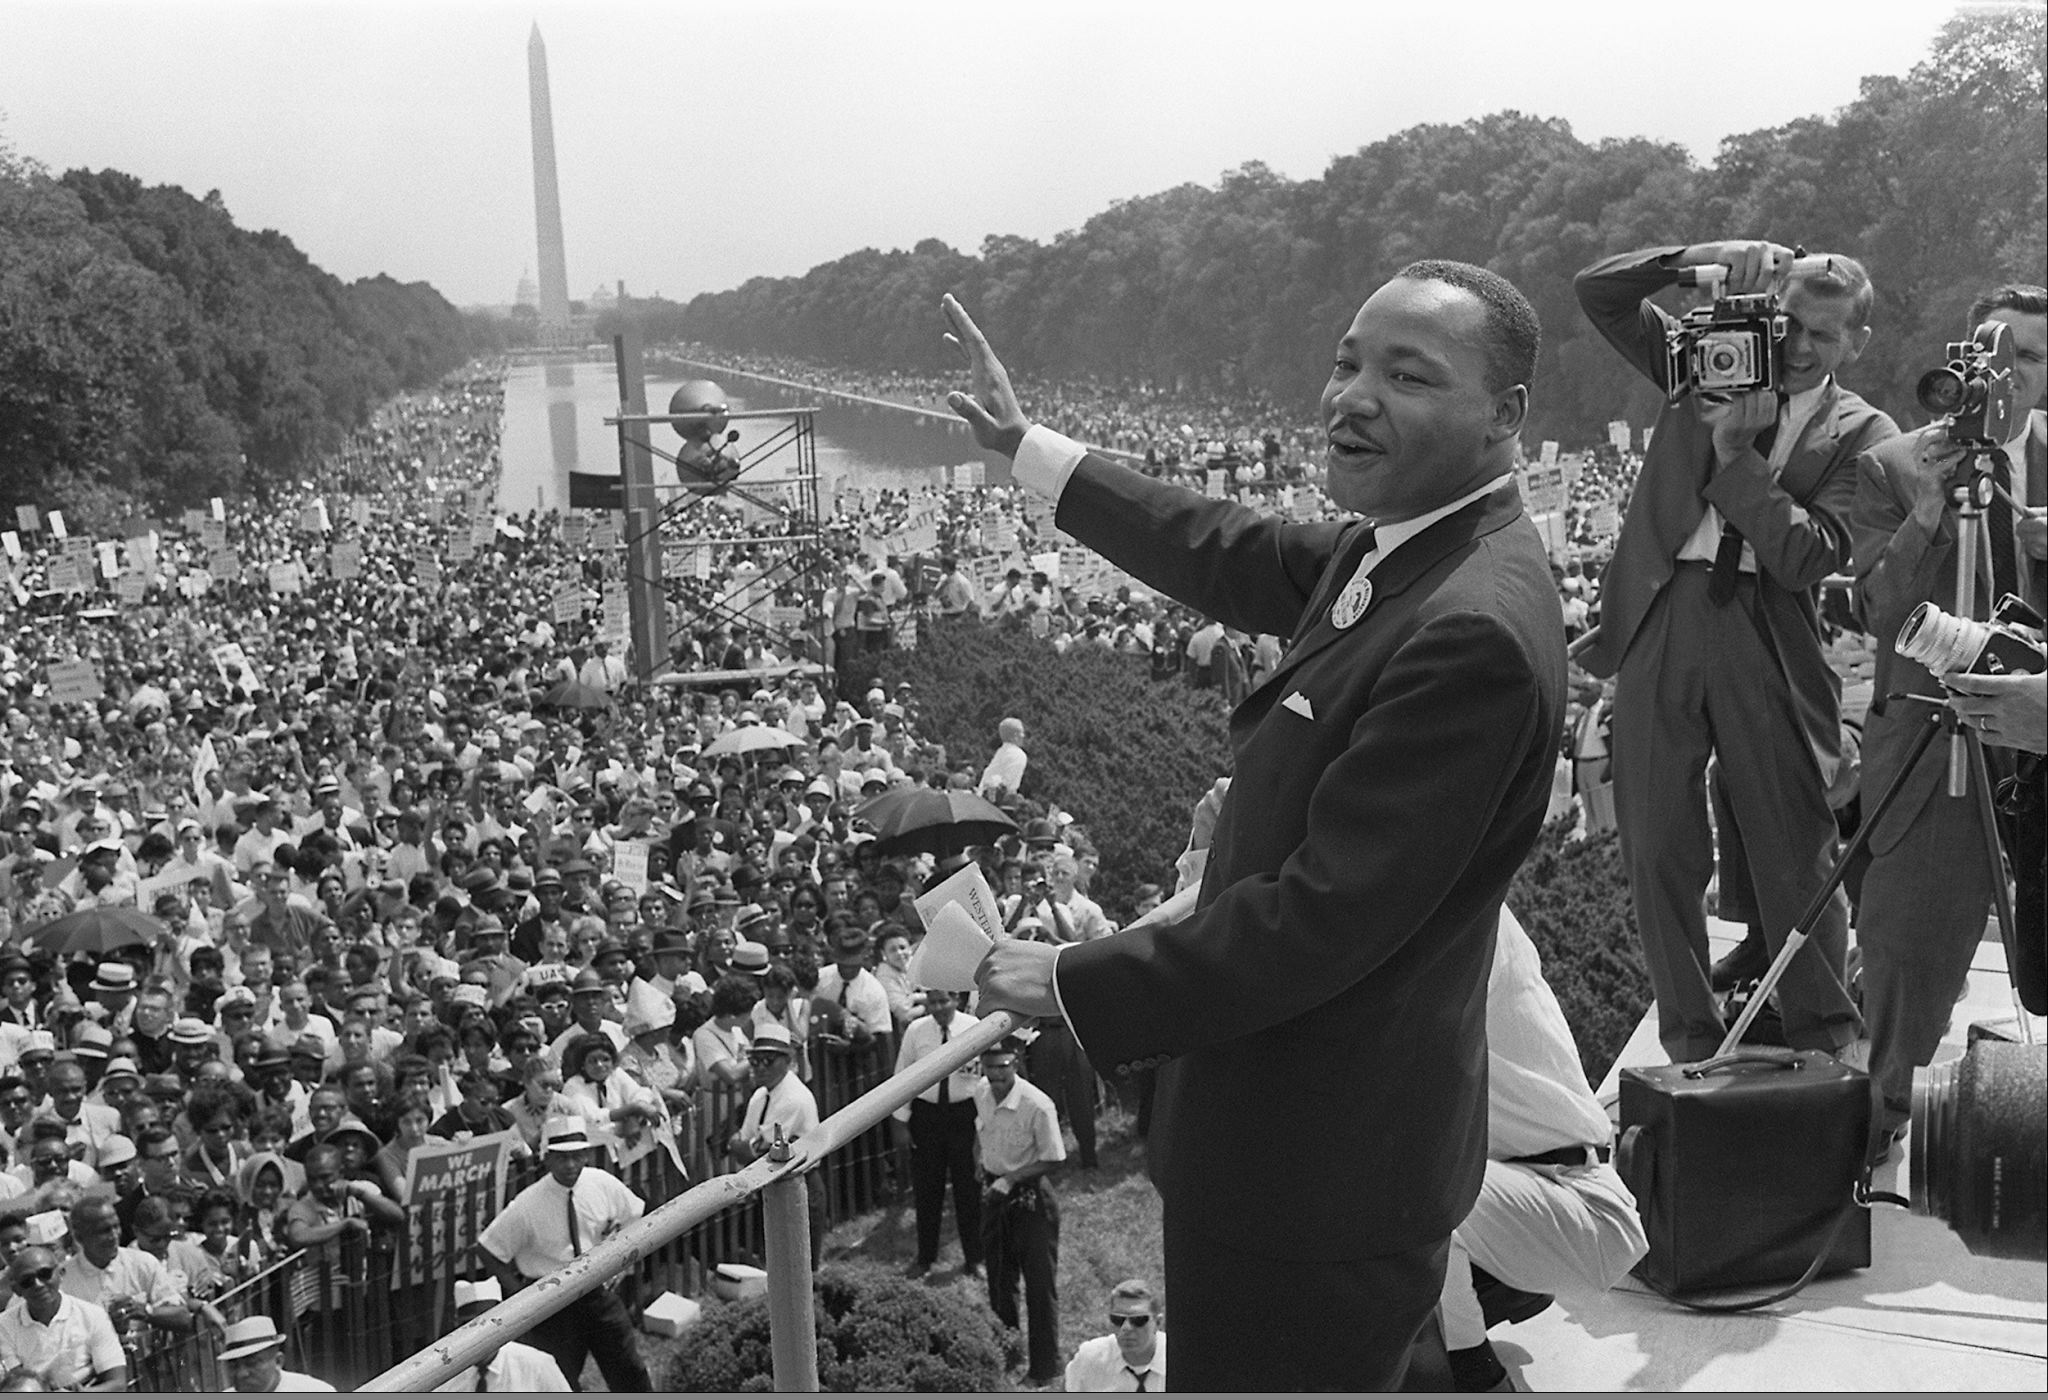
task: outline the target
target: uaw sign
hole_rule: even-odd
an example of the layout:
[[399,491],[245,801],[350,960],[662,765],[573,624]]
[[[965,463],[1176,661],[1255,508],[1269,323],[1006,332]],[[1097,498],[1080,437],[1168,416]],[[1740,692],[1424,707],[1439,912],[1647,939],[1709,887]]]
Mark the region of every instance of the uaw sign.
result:
[[509,1160],[517,1133],[508,1131],[446,1144],[436,1144],[415,1149],[407,1162],[405,1184],[412,1281],[422,1283],[432,1262],[446,1257],[436,1253],[436,1242],[448,1239],[452,1233],[471,1240],[503,1207]]

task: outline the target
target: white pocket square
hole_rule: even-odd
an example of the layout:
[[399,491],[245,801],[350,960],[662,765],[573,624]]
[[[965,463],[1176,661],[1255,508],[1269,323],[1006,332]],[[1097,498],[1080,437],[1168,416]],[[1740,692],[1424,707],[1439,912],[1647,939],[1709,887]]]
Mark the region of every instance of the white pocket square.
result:
[[1306,696],[1298,690],[1289,694],[1282,702],[1282,706],[1310,720],[1315,718],[1312,706]]

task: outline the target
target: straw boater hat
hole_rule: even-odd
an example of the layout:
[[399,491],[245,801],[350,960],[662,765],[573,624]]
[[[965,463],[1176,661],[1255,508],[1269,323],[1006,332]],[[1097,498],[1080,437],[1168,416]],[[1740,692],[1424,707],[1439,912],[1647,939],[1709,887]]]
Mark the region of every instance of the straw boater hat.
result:
[[486,1310],[503,1300],[502,1286],[494,1276],[475,1280],[456,1280],[454,1287],[454,1301],[458,1316],[466,1318]]
[[544,1123],[543,1134],[545,1152],[581,1152],[589,1149],[591,1145],[583,1119],[579,1116],[564,1116],[549,1119]]
[[219,1361],[231,1361],[258,1354],[274,1347],[281,1348],[286,1339],[269,1316],[255,1315],[229,1324],[225,1331],[222,1348],[217,1355]]

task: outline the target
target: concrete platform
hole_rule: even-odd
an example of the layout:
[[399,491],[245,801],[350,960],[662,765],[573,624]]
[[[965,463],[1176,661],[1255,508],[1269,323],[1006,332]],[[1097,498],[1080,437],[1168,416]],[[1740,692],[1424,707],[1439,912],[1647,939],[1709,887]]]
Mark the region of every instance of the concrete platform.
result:
[[[1526,1323],[1495,1328],[1490,1338],[1521,1388],[1536,1391],[1605,1390],[2021,1391],[2038,1395],[2048,1388],[2048,1266],[1980,1258],[1967,1252],[1945,1224],[1882,1205],[1873,1215],[1873,1267],[1816,1282],[1792,1300],[1749,1314],[1713,1317],[1677,1308],[1632,1279],[1605,1294],[1568,1298]],[[2013,1017],[2001,945],[1983,943],[1942,1051],[1943,1058],[1960,1054],[1971,1021]],[[1614,1113],[1621,1066],[1668,1063],[1647,1017],[1598,1091]],[[1715,957],[1740,941],[1740,927],[1709,920]],[[1875,1178],[1878,1189],[1901,1190],[1902,1151]]]

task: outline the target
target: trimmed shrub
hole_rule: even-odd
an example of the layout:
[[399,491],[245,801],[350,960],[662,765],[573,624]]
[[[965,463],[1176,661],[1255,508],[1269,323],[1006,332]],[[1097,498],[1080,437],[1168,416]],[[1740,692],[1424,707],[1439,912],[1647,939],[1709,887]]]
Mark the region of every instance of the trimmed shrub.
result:
[[1628,885],[1615,833],[1609,832],[1578,842],[1570,841],[1571,818],[1549,823],[1511,885],[1506,900],[1541,954],[1545,974],[1572,1029],[1587,1076],[1596,1086],[1623,1048],[1652,999],[1638,941]]
[[[1022,717],[1030,731],[1026,794],[1072,811],[1097,844],[1102,863],[1092,893],[1116,923],[1128,922],[1132,887],[1146,880],[1173,887],[1172,863],[1185,845],[1190,808],[1215,777],[1230,772],[1226,711],[1215,692],[1150,681],[1141,660],[1090,652],[1059,654],[1018,627],[967,623],[931,626],[920,649],[859,657],[845,683],[857,694],[876,680],[913,682],[922,708],[921,733],[945,745],[952,762],[979,769],[993,749],[996,724],[1005,714]],[[1651,1002],[1617,841],[1612,833],[1573,843],[1565,820],[1548,826],[1509,890],[1508,902],[1543,956],[1545,973],[1573,1030],[1587,1074],[1597,1085]]]
[[[998,1323],[984,1303],[961,1291],[931,1288],[872,1264],[836,1264],[819,1271],[814,1294],[819,1381],[822,1391],[984,1392],[1006,1389],[1005,1365],[1023,1356],[1017,1332]],[[709,1307],[700,1323],[674,1342],[662,1373],[668,1389],[687,1392],[772,1390],[772,1351],[766,1298]]]
[[1177,682],[1151,682],[1144,659],[1077,650],[1061,655],[1017,626],[941,622],[928,628],[921,648],[856,658],[858,694],[875,678],[914,683],[921,708],[920,733],[945,746],[951,762],[979,773],[995,746],[996,725],[1006,714],[1020,717],[1029,730],[1025,795],[1072,812],[1096,845],[1101,863],[1090,893],[1117,924],[1130,920],[1132,887],[1149,881],[1173,888],[1173,862],[1185,846],[1192,807],[1217,777],[1231,772],[1226,713],[1215,691],[1198,691]]

